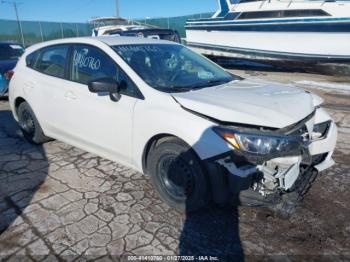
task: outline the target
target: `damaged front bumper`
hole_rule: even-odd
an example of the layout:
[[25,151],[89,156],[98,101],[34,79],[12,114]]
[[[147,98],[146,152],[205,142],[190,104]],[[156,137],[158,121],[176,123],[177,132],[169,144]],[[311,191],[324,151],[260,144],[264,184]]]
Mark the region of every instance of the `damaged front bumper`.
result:
[[205,161],[211,181],[214,202],[218,204],[224,204],[228,201],[244,206],[267,207],[275,211],[280,215],[287,218],[295,209],[297,205],[303,198],[320,172],[334,165],[332,156],[337,140],[337,128],[335,124],[322,109],[318,109],[315,115],[312,119],[308,119],[303,125],[308,126],[308,134],[310,138],[310,144],[297,156],[285,156],[264,161],[253,159],[233,150]]

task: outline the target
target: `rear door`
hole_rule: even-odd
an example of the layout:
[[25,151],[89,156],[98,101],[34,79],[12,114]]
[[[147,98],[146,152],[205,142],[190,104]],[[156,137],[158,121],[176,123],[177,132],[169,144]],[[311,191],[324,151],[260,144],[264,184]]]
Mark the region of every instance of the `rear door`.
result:
[[66,65],[68,61],[69,45],[56,45],[54,46],[46,47],[32,54],[27,57],[27,67],[30,68],[27,72],[23,86],[30,104],[43,128],[46,135],[56,137],[59,135],[59,137],[63,136],[65,131],[64,118],[67,113],[66,108],[65,101],[63,98],[68,81],[66,75],[67,74]]
[[[110,159],[122,162],[129,163],[131,159],[133,114],[135,105],[139,99],[138,96],[139,92],[136,86],[133,82],[115,62],[115,61],[100,49],[94,46],[88,45],[74,45],[71,56],[69,73],[71,82],[67,87],[64,97],[66,101],[66,106],[65,110],[67,113],[64,118],[65,124],[69,133],[71,140],[79,146],[87,150]],[[101,78],[112,78],[119,82],[123,81],[127,84],[121,92],[122,96],[119,102],[112,102],[108,94],[104,93],[96,94],[90,92],[88,88],[88,82]]]

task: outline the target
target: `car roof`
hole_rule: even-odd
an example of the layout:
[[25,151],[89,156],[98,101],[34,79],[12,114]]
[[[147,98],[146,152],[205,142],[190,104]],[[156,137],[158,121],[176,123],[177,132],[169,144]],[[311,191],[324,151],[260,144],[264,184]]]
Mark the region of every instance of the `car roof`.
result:
[[40,49],[43,48],[61,44],[90,44],[97,45],[102,43],[109,46],[141,44],[167,44],[178,45],[178,43],[172,42],[170,41],[154,39],[128,36],[102,36],[98,37],[81,37],[69,38],[54,40],[49,41],[36,44],[31,46],[27,48],[27,54]]
[[121,36],[100,36],[98,37],[80,37],[61,39],[49,41],[34,45],[38,47],[42,47],[59,44],[68,44],[75,43],[88,44],[101,42],[106,44],[110,46],[122,45],[143,44],[178,44],[170,41],[154,39],[137,37]]
[[95,18],[88,21],[91,22],[106,22],[104,21],[109,22],[128,22],[129,20],[119,17],[97,17],[99,18]]

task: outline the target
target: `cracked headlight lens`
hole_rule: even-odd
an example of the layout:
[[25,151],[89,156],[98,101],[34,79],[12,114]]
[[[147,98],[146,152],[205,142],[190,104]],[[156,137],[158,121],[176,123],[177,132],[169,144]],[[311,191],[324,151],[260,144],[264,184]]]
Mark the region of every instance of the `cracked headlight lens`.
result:
[[252,154],[265,156],[268,155],[282,155],[289,154],[300,153],[303,146],[303,138],[300,136],[286,136],[282,135],[260,134],[247,133],[233,130],[225,128],[214,128],[215,132],[218,134],[232,146],[237,150]]

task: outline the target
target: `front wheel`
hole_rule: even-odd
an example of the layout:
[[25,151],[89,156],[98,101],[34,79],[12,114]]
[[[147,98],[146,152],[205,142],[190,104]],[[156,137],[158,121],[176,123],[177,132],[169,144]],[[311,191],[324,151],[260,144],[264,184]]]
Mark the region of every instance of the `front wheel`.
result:
[[171,207],[181,212],[185,211],[190,212],[195,211],[204,207],[208,204],[209,196],[207,180],[199,159],[195,153],[190,147],[180,140],[175,138],[171,138],[160,143],[150,152],[147,168],[148,172],[151,176],[154,187],[162,200]]
[[19,105],[18,110],[18,118],[20,127],[25,139],[29,142],[33,144],[42,144],[49,141],[50,140],[49,138],[45,136],[39,123],[33,111],[27,102],[24,102]]

